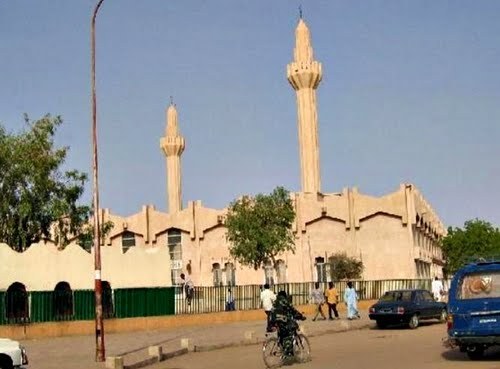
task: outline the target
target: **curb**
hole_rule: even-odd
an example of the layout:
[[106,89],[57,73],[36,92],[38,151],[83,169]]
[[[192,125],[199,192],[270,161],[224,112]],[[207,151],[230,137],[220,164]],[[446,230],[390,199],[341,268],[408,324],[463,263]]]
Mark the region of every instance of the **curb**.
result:
[[150,365],[179,356],[189,353],[187,348],[184,348],[170,352],[162,354],[161,357],[150,357],[146,359],[139,361],[129,365],[125,365],[124,364],[123,369],[138,369]]
[[[199,345],[195,345],[193,351],[196,352],[205,352],[218,350],[228,348],[245,346],[263,344],[267,338],[257,338],[252,340],[247,340],[217,344]],[[372,326],[372,322],[367,322],[355,327],[346,327],[338,329],[329,329],[310,334],[306,334],[307,337],[316,337],[330,334],[339,333],[343,333],[349,331],[353,331],[366,329]]]

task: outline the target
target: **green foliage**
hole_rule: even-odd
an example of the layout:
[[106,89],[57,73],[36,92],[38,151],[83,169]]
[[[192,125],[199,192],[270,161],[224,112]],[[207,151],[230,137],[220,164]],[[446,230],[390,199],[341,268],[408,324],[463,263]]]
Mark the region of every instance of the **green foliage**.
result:
[[452,274],[469,261],[479,258],[500,257],[500,230],[496,228],[490,223],[483,220],[475,219],[464,222],[464,229],[448,227],[448,236],[444,237],[441,244],[446,265],[445,269],[448,274]]
[[364,267],[363,262],[353,257],[349,257],[346,253],[338,252],[329,257],[328,260],[330,264],[331,278],[334,281],[349,279],[357,279],[361,278]]
[[[90,223],[86,223],[82,228],[77,238],[77,242],[80,246],[88,251],[93,247],[94,235],[94,226]],[[101,241],[101,244],[104,238],[112,229],[115,224],[111,221],[107,221],[103,223],[100,223],[100,229],[99,233]]]
[[54,138],[57,128],[63,123],[61,118],[47,115],[37,121],[31,121],[25,116],[26,129],[17,134],[8,132],[0,125],[0,240],[18,251],[26,250],[31,244],[53,235],[57,244],[64,247],[71,238],[79,235],[90,217],[90,207],[77,204],[83,192],[87,175],[76,170],[62,172],[61,168],[65,161],[68,151],[67,147],[55,147]]
[[287,190],[282,187],[277,187],[270,195],[259,194],[254,197],[246,196],[238,200],[233,201],[230,205],[226,221],[227,232],[226,236],[230,244],[230,254],[243,265],[254,267],[256,270],[264,266],[265,262],[270,259],[276,265],[276,256],[286,251],[294,251],[295,247],[293,235],[291,229],[295,216],[293,205]]

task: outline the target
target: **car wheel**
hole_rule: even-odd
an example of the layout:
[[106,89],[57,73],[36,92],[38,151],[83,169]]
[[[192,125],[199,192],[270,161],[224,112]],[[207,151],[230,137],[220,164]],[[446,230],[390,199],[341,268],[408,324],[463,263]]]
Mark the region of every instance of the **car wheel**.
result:
[[484,348],[476,346],[472,346],[467,348],[467,354],[470,360],[478,360],[482,358],[484,353]]
[[13,369],[13,364],[12,359],[8,356],[4,355],[0,355],[0,369]]
[[376,324],[379,329],[383,329],[387,327],[387,323],[377,320],[376,323]]
[[441,323],[445,323],[447,319],[447,313],[446,309],[443,309],[441,312],[439,319],[440,324]]
[[410,329],[416,329],[418,327],[419,323],[419,316],[416,314],[414,314],[410,319],[410,320],[408,324]]

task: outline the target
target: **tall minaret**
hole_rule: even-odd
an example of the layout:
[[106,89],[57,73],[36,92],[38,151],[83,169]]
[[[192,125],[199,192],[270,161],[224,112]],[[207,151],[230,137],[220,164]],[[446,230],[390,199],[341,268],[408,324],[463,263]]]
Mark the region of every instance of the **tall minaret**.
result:
[[180,211],[182,208],[182,204],[181,173],[180,157],[185,147],[185,140],[179,133],[177,111],[174,104],[172,102],[166,111],[166,132],[165,137],[161,138],[160,145],[166,156],[167,172],[167,186],[168,208],[169,213],[174,213]]
[[320,179],[319,146],[318,134],[316,90],[322,78],[322,70],[321,63],[314,60],[309,29],[301,17],[296,29],[296,43],[294,51],[294,61],[287,65],[287,77],[289,82],[296,91],[298,114],[298,131],[300,150],[301,177],[302,191],[315,193],[320,192]]

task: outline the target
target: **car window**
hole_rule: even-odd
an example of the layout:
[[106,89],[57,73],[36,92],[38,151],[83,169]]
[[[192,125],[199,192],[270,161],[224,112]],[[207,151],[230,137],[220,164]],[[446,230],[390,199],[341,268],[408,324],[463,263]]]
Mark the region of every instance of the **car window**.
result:
[[411,291],[389,291],[384,294],[380,299],[380,301],[389,302],[395,301],[399,301],[410,302],[412,293]]
[[434,302],[435,301],[433,297],[430,293],[431,292],[426,291],[422,291],[423,300],[427,302],[432,302],[430,301]]
[[459,283],[459,287],[457,290],[457,298],[460,299],[498,298],[500,298],[500,271],[496,271],[490,272],[484,271],[465,275],[464,275]]

